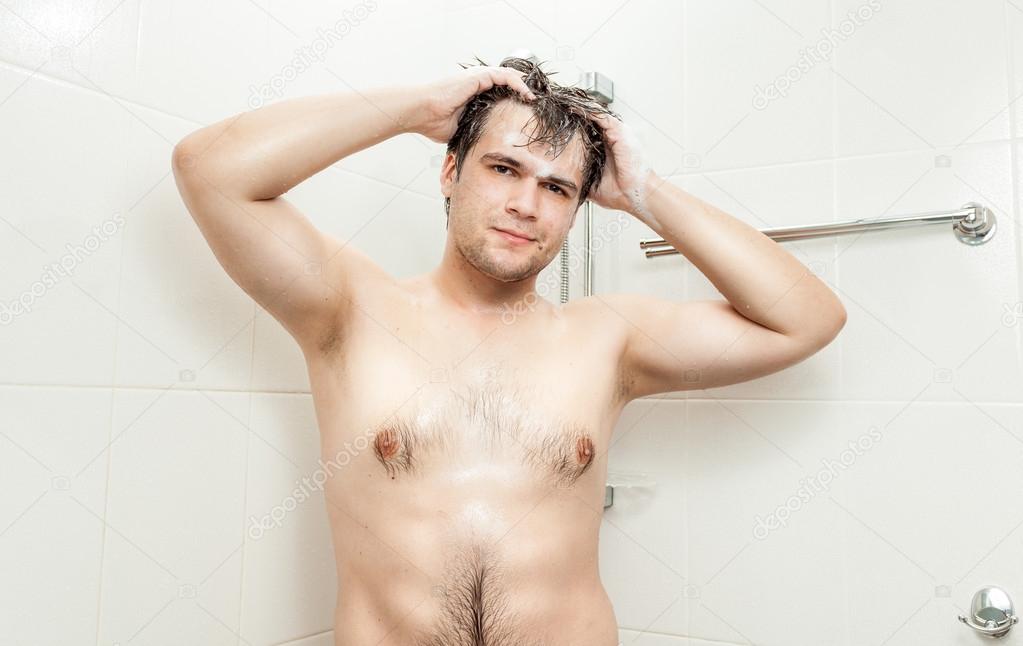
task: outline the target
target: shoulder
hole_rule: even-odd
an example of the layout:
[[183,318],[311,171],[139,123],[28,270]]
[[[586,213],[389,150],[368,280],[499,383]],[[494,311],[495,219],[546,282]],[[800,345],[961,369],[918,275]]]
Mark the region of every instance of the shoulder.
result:
[[576,299],[562,306],[562,312],[575,334],[587,336],[592,334],[601,344],[618,348],[626,342],[631,325],[627,312],[632,302],[629,294],[597,294]]
[[606,325],[622,325],[626,323],[628,310],[642,304],[644,297],[640,295],[621,293],[613,293],[611,294],[597,294],[576,299],[562,306],[566,314],[582,322],[595,323],[602,323]]

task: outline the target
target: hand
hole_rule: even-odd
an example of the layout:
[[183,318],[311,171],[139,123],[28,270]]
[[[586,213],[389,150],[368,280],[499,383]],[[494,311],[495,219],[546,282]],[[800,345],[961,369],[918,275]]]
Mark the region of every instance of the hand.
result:
[[424,104],[418,122],[409,130],[421,134],[438,143],[447,143],[454,134],[460,117],[466,103],[477,94],[498,85],[505,85],[517,90],[527,102],[536,98],[523,80],[524,73],[512,68],[488,66],[475,66],[463,70],[455,75],[436,81],[416,90],[423,92]]
[[645,163],[643,154],[638,140],[627,124],[615,117],[607,114],[599,114],[592,118],[603,130],[604,138],[608,148],[607,159],[602,177],[596,189],[591,192],[589,199],[600,206],[605,208],[625,211],[645,221],[651,218],[645,202],[648,182],[655,176]]

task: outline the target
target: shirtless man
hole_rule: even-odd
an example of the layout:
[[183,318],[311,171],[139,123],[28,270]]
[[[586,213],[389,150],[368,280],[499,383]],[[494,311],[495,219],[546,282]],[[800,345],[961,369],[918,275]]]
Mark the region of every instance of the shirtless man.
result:
[[[507,59],[499,66],[478,65],[431,84],[291,99],[238,115],[192,133],[176,145],[172,165],[182,198],[223,268],[239,286],[285,327],[300,346],[307,364],[325,462],[351,446],[365,448],[324,485],[339,582],[334,635],[338,646],[614,646],[618,636],[616,618],[598,571],[598,535],[603,509],[606,457],[614,427],[626,402],[649,394],[716,387],[760,377],[800,362],[829,343],[843,326],[846,312],[832,291],[786,251],[760,232],[663,180],[642,165],[641,154],[623,122],[578,91],[558,86],[528,60]],[[442,264],[422,275],[397,280],[349,244],[316,229],[282,194],[338,160],[401,133],[416,133],[449,147],[439,177],[449,219]],[[665,238],[711,280],[727,300],[675,302],[628,294],[600,294],[557,306],[536,295],[536,275],[555,258],[583,200],[627,212]]]

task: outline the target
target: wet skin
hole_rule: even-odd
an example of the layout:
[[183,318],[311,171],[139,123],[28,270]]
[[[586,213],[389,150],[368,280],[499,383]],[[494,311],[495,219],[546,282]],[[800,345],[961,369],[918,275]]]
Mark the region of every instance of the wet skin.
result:
[[[581,151],[576,140],[555,159],[540,148],[514,147],[527,140],[521,130],[527,113],[500,110],[466,163],[461,180],[443,185],[452,205],[444,262],[431,273],[399,280],[368,264],[352,284],[351,313],[332,333],[304,347],[320,431],[323,462],[348,454],[325,485],[339,584],[335,633],[337,645],[498,645],[511,644],[612,646],[617,643],[616,618],[598,571],[598,546],[610,436],[626,399],[618,367],[626,326],[590,297],[561,307],[534,296],[535,275],[554,258],[575,217],[575,197],[546,182],[553,175],[580,182]],[[483,154],[495,151],[521,161],[518,169],[479,159]],[[534,239],[526,243],[508,239],[494,227],[510,227]]]

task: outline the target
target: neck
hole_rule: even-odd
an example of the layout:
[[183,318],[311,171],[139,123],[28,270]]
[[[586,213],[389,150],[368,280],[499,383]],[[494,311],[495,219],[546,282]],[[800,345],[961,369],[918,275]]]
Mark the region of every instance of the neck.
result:
[[488,316],[524,315],[531,311],[544,308],[545,302],[535,291],[536,275],[516,281],[502,281],[485,274],[469,263],[453,245],[447,245],[441,263],[427,275],[428,282],[434,287],[441,298],[455,308],[471,315]]

